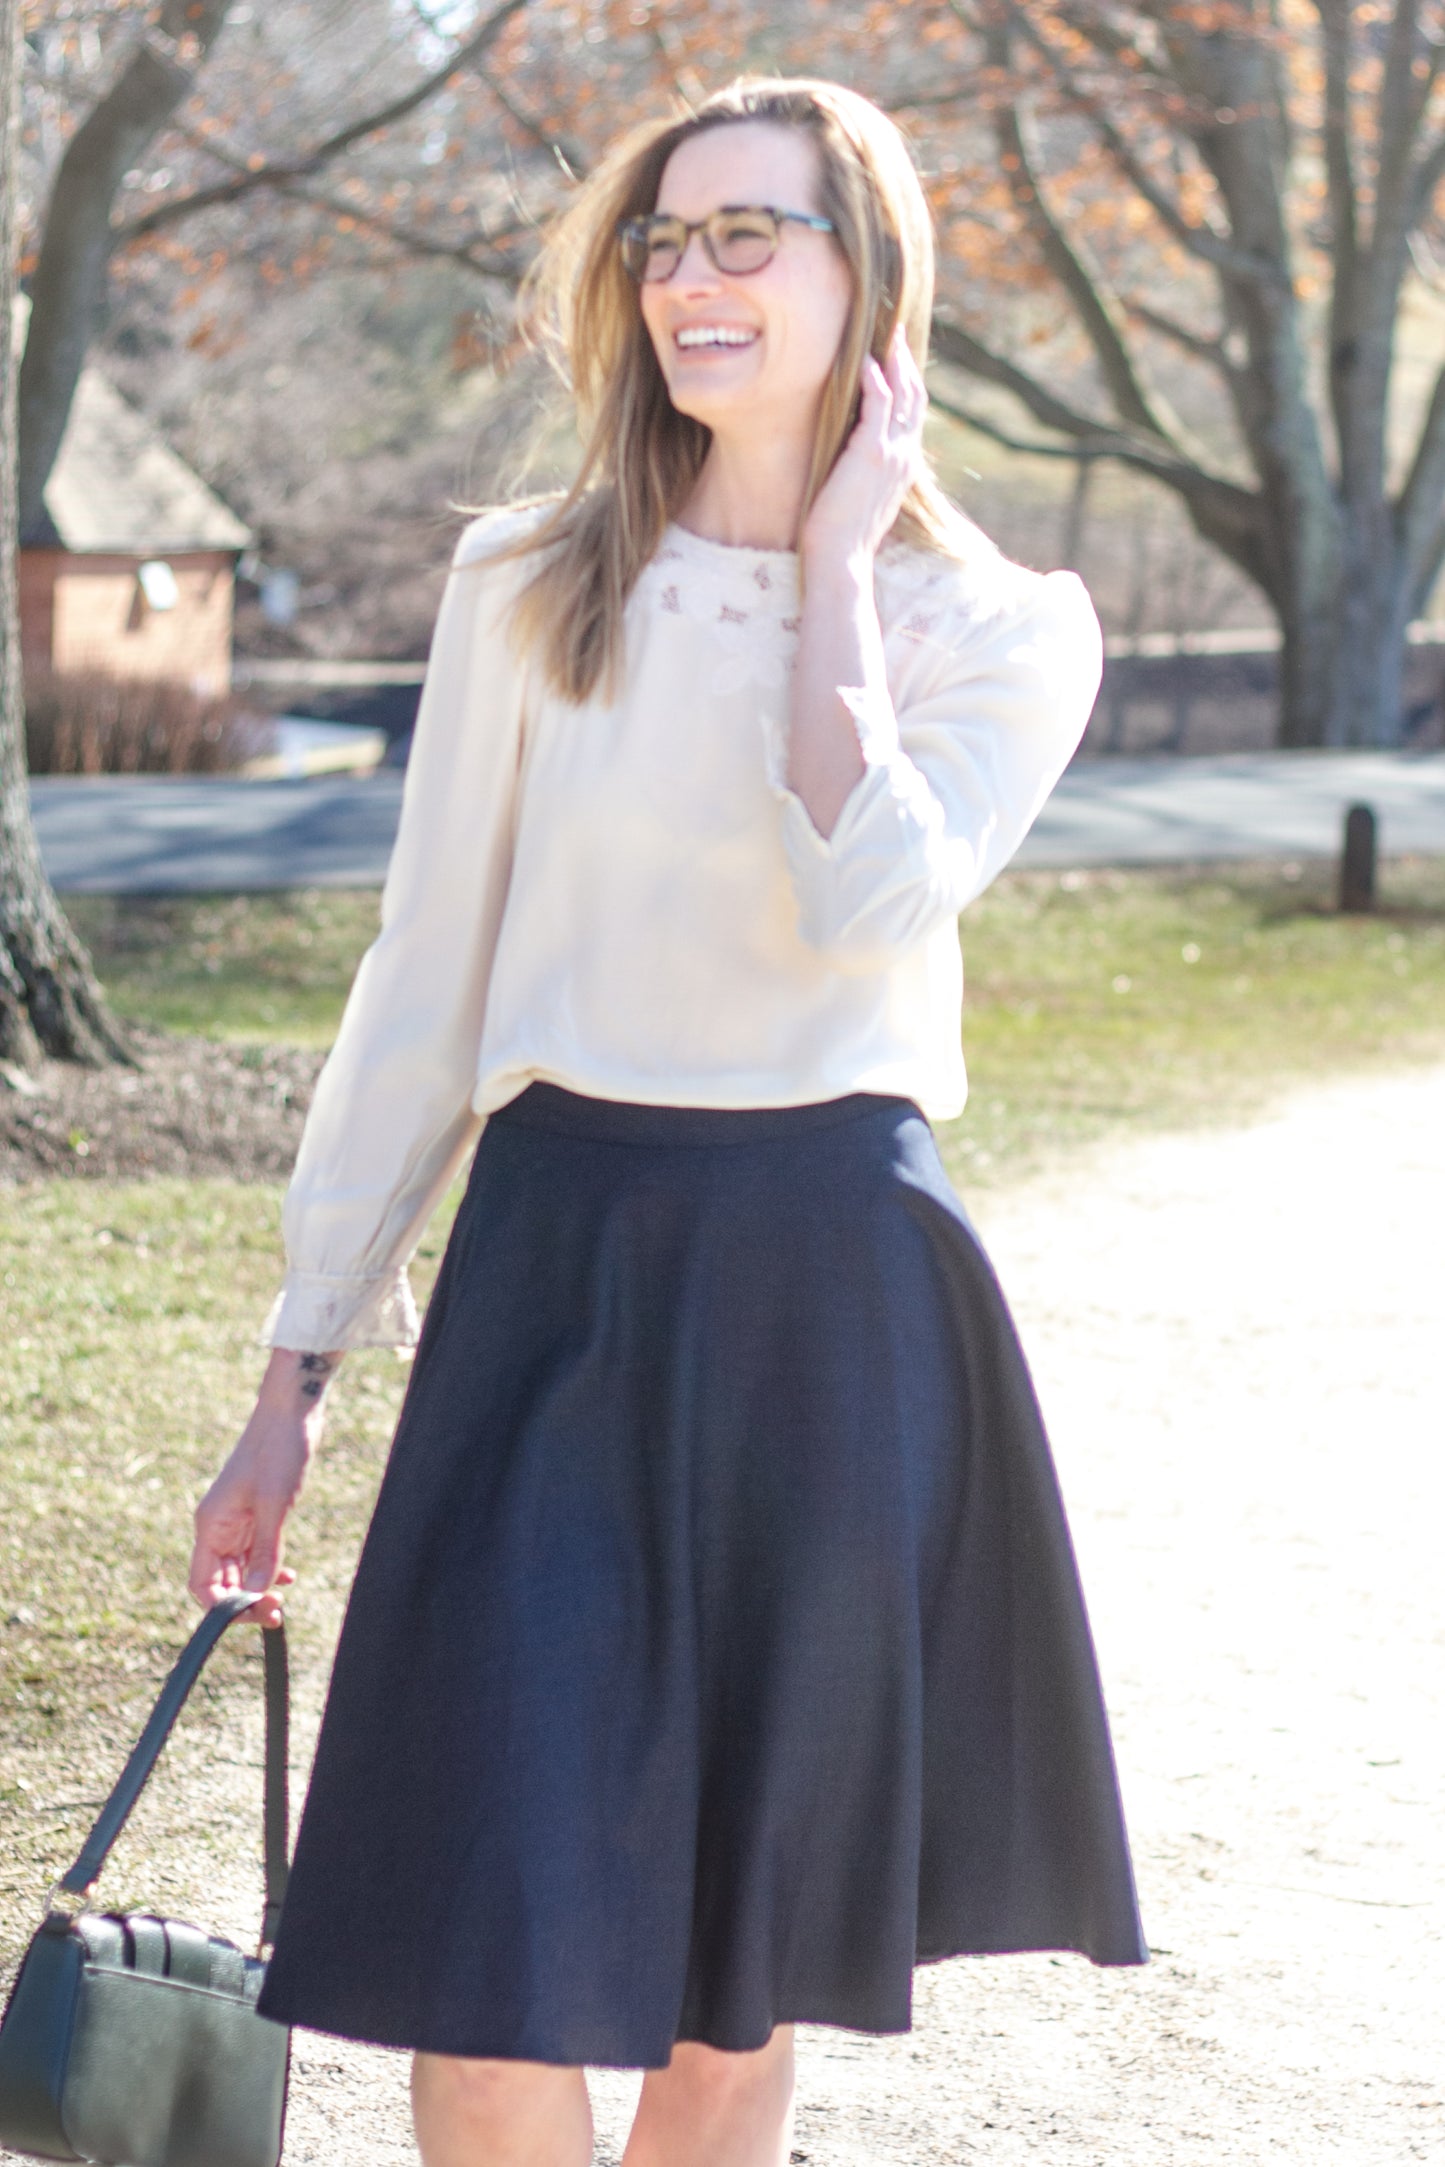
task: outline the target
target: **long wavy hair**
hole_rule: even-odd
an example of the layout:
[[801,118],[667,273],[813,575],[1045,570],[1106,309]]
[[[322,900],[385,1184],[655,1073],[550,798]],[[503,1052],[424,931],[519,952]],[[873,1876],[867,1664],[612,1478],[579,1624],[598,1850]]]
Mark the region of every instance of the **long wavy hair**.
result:
[[[881,362],[900,322],[919,367],[926,363],[934,285],[934,248],[929,209],[905,141],[893,122],[865,97],[823,79],[741,77],[683,114],[643,122],[618,141],[553,226],[523,285],[519,306],[530,338],[545,349],[571,391],[585,450],[575,480],[542,519],[488,561],[540,551],[543,560],[514,603],[509,630],[518,653],[534,654],[551,689],[573,703],[617,695],[623,662],[625,606],[640,574],[693,489],[712,438],[708,427],[674,408],[615,237],[618,220],[653,211],[665,165],[679,145],[704,131],[754,120],[806,130],[818,149],[820,211],[831,219],[853,278],[854,300],[820,407],[801,513],[805,516],[855,425],[863,362],[870,353]],[[927,470],[912,486],[894,524],[898,538],[962,559],[981,538]]]

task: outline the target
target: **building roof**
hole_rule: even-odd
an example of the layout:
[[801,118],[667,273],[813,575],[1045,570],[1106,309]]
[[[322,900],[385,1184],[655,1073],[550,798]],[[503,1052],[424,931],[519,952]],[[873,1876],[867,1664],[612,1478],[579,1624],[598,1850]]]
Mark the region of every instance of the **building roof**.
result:
[[25,541],[80,552],[156,556],[193,550],[244,549],[254,540],[251,531],[162,438],[151,422],[119,392],[93,364],[82,369],[62,443],[43,495],[49,532],[25,536]]

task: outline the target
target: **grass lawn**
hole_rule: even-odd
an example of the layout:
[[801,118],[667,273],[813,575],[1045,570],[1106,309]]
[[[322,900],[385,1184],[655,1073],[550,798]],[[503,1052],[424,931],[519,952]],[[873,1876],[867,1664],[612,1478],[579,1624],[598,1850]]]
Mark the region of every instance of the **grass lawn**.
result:
[[1334,869],[1324,864],[1203,870],[1007,875],[964,916],[965,1042],[971,1081],[969,1108],[944,1140],[955,1176],[967,1185],[1011,1179],[1041,1159],[1134,1130],[1240,1119],[1288,1087],[1325,1075],[1445,1057],[1445,859],[1392,862],[1381,877],[1382,907],[1374,916],[1343,918],[1333,909]]
[[170,1031],[245,1041],[281,1040],[320,1047],[330,1044],[357,961],[378,928],[379,891],[309,891],[205,897],[66,897],[66,913],[88,945],[107,990],[121,1015]]
[[[119,1184],[62,1180],[0,1193],[0,1962],[2,1973],[38,1922],[44,1891],[69,1862],[138,1733],[167,1669],[201,1613],[185,1590],[194,1508],[247,1414],[264,1358],[254,1342],[277,1276],[279,1194],[275,1188],[217,1181]],[[260,1669],[254,1628],[239,1624],[215,1652],[99,1887],[101,1908],[163,1908],[205,1923],[218,1863],[259,1861]],[[287,1620],[295,1680],[323,1682],[408,1371],[404,1358],[385,1350],[356,1353],[336,1382],[327,1439],[286,1535],[307,1592]],[[253,1893],[219,1929],[255,1938],[259,1876]],[[416,1283],[429,1284],[446,1230],[440,1222],[424,1242]],[[307,1768],[304,1726],[291,1757],[294,1782]],[[250,1758],[238,1775],[235,1756],[244,1737]]]
[[[970,1108],[942,1139],[955,1175],[973,1185],[1008,1179],[1047,1156],[1132,1128],[1235,1117],[1308,1075],[1445,1054],[1445,860],[1395,860],[1383,870],[1381,911],[1369,918],[1342,919],[1329,907],[1334,872],[1325,864],[1174,871],[1007,874],[964,915],[967,982],[964,1035],[971,1077]],[[240,1039],[329,1044],[356,960],[376,929],[376,894],[315,890],[275,896],[122,900],[74,898],[69,906],[120,1013],[167,1028]]]
[[[248,1407],[263,1358],[253,1340],[278,1278],[278,1190],[217,1182],[121,1184],[65,1180],[0,1192],[0,1965],[19,1952],[50,1878],[68,1862],[197,1612],[183,1589],[193,1506],[223,1458]],[[1377,917],[1343,921],[1328,910],[1328,869],[1006,876],[965,917],[970,1108],[942,1139],[964,1191],[1134,1128],[1233,1118],[1310,1075],[1445,1056],[1445,862],[1390,864]],[[376,916],[376,895],[309,892],[277,897],[75,902],[69,906],[121,1014],[174,1029],[325,1044]],[[405,1381],[406,1362],[386,1351],[352,1356],[337,1382],[327,1441],[287,1538],[305,1593],[290,1611],[298,1675],[323,1680]],[[195,1803],[190,1867],[176,1865],[167,1834],[186,1807],[176,1778],[157,1776],[101,1885],[105,1905],[193,1906],[205,1888],[206,1811]],[[221,1711],[260,1705],[253,1632],[239,1627],[220,1648],[197,1692]],[[427,1233],[416,1276],[424,1294],[446,1234],[447,1209]]]

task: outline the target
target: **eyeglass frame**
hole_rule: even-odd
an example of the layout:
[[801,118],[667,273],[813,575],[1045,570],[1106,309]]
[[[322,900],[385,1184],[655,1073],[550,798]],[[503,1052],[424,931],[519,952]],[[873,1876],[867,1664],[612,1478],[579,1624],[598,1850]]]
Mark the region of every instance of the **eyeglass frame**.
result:
[[[815,214],[801,213],[768,205],[725,204],[698,221],[686,221],[677,214],[652,213],[634,214],[617,222],[616,233],[625,270],[639,286],[645,283],[664,284],[676,275],[694,233],[701,233],[704,249],[715,270],[725,277],[745,277],[755,275],[774,259],[782,236],[778,231],[769,255],[748,272],[728,271],[718,262],[707,228],[717,219],[731,215],[764,213],[780,228],[786,222],[797,223],[811,230],[836,233],[836,222]],[[677,260],[667,274],[649,280],[641,271],[634,272],[627,263],[625,243],[630,230],[646,229],[650,221],[666,219],[683,228],[683,237]]]

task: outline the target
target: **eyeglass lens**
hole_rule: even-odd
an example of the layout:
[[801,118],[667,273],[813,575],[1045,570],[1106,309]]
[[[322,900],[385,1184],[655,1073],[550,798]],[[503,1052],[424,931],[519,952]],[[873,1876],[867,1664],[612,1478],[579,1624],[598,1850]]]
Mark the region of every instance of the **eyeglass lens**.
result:
[[[775,251],[778,240],[778,224],[767,211],[722,211],[713,214],[700,228],[708,255],[718,269],[730,274],[745,274],[763,267]],[[687,228],[681,219],[662,215],[633,221],[625,236],[627,265],[632,274],[648,282],[669,278],[677,267],[687,244]]]

